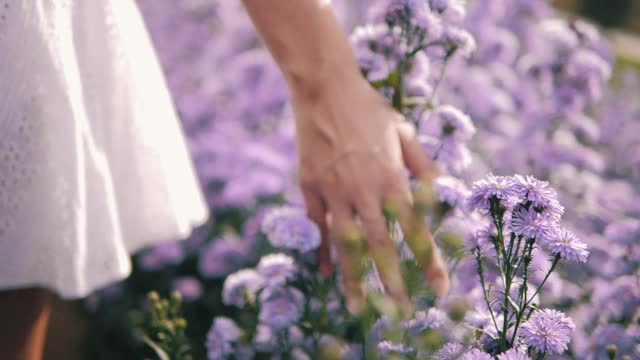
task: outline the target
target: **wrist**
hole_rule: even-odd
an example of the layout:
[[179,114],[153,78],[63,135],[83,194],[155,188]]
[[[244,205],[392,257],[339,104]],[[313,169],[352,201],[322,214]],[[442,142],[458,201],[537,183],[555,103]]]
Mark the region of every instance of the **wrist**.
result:
[[332,91],[338,87],[342,87],[359,82],[366,82],[362,75],[350,45],[345,40],[344,44],[333,44],[318,51],[316,55],[296,61],[292,61],[288,64],[280,64],[292,97],[294,101],[312,101],[327,93]]
[[294,104],[315,104],[322,103],[326,97],[339,93],[345,93],[347,89],[351,89],[362,84],[368,86],[356,63],[345,62],[341,63],[330,60],[329,61],[319,64],[314,68],[309,68],[308,71],[301,68],[297,71],[284,72],[290,93],[291,99]]

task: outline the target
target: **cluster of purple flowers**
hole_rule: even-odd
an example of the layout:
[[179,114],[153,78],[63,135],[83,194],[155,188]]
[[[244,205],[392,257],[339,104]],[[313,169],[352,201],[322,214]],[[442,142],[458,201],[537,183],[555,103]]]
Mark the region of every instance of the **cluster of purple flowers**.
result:
[[509,229],[515,236],[533,240],[550,252],[570,261],[586,262],[588,254],[587,246],[570,231],[559,227],[558,222],[564,212],[564,208],[559,202],[556,191],[548,186],[548,182],[538,180],[531,176],[516,175],[513,177],[489,175],[486,179],[478,181],[473,184],[468,201],[468,205],[472,210],[476,210],[496,216],[498,212],[502,211],[506,220],[504,229]]
[[[303,271],[305,263],[300,263],[304,254],[317,249],[320,243],[319,231],[316,225],[309,220],[301,209],[289,207],[273,208],[264,216],[261,227],[269,242],[276,250],[285,252],[264,254],[254,268],[241,269],[227,276],[224,282],[222,293],[222,300],[225,305],[237,307],[256,319],[251,329],[245,328],[245,332],[252,335],[239,340],[237,336],[232,338],[225,338],[218,335],[219,331],[215,321],[209,332],[207,343],[210,359],[223,359],[232,354],[236,357],[251,358],[258,353],[276,353],[303,356],[307,356],[307,351],[294,345],[304,340],[297,325],[302,319],[310,300],[293,283],[309,276]],[[227,321],[235,327],[238,327],[232,319]],[[291,256],[297,254],[298,259]]]

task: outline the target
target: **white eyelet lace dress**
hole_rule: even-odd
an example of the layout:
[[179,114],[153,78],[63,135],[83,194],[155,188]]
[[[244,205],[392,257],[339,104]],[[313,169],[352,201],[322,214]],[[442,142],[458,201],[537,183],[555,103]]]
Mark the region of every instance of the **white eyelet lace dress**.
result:
[[142,19],[133,0],[0,0],[0,290],[37,286],[50,288],[65,298],[82,297],[96,289],[126,277],[131,270],[129,254],[147,245],[186,237],[193,227],[205,221],[208,213],[169,94]]

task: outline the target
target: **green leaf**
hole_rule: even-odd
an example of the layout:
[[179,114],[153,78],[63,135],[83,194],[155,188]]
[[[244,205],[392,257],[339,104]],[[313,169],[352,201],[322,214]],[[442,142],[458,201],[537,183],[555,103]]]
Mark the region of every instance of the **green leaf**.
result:
[[508,302],[509,302],[516,312],[520,312],[520,306],[509,296],[507,296],[507,298]]

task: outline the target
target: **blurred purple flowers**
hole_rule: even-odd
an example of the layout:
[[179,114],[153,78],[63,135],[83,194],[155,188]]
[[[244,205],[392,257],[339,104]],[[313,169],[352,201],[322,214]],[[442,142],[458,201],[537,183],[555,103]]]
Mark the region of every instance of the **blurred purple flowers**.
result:
[[263,223],[262,229],[269,241],[274,247],[304,252],[308,252],[317,248],[320,244],[320,232],[316,224],[307,218],[303,209],[285,207],[276,209],[268,214]]

